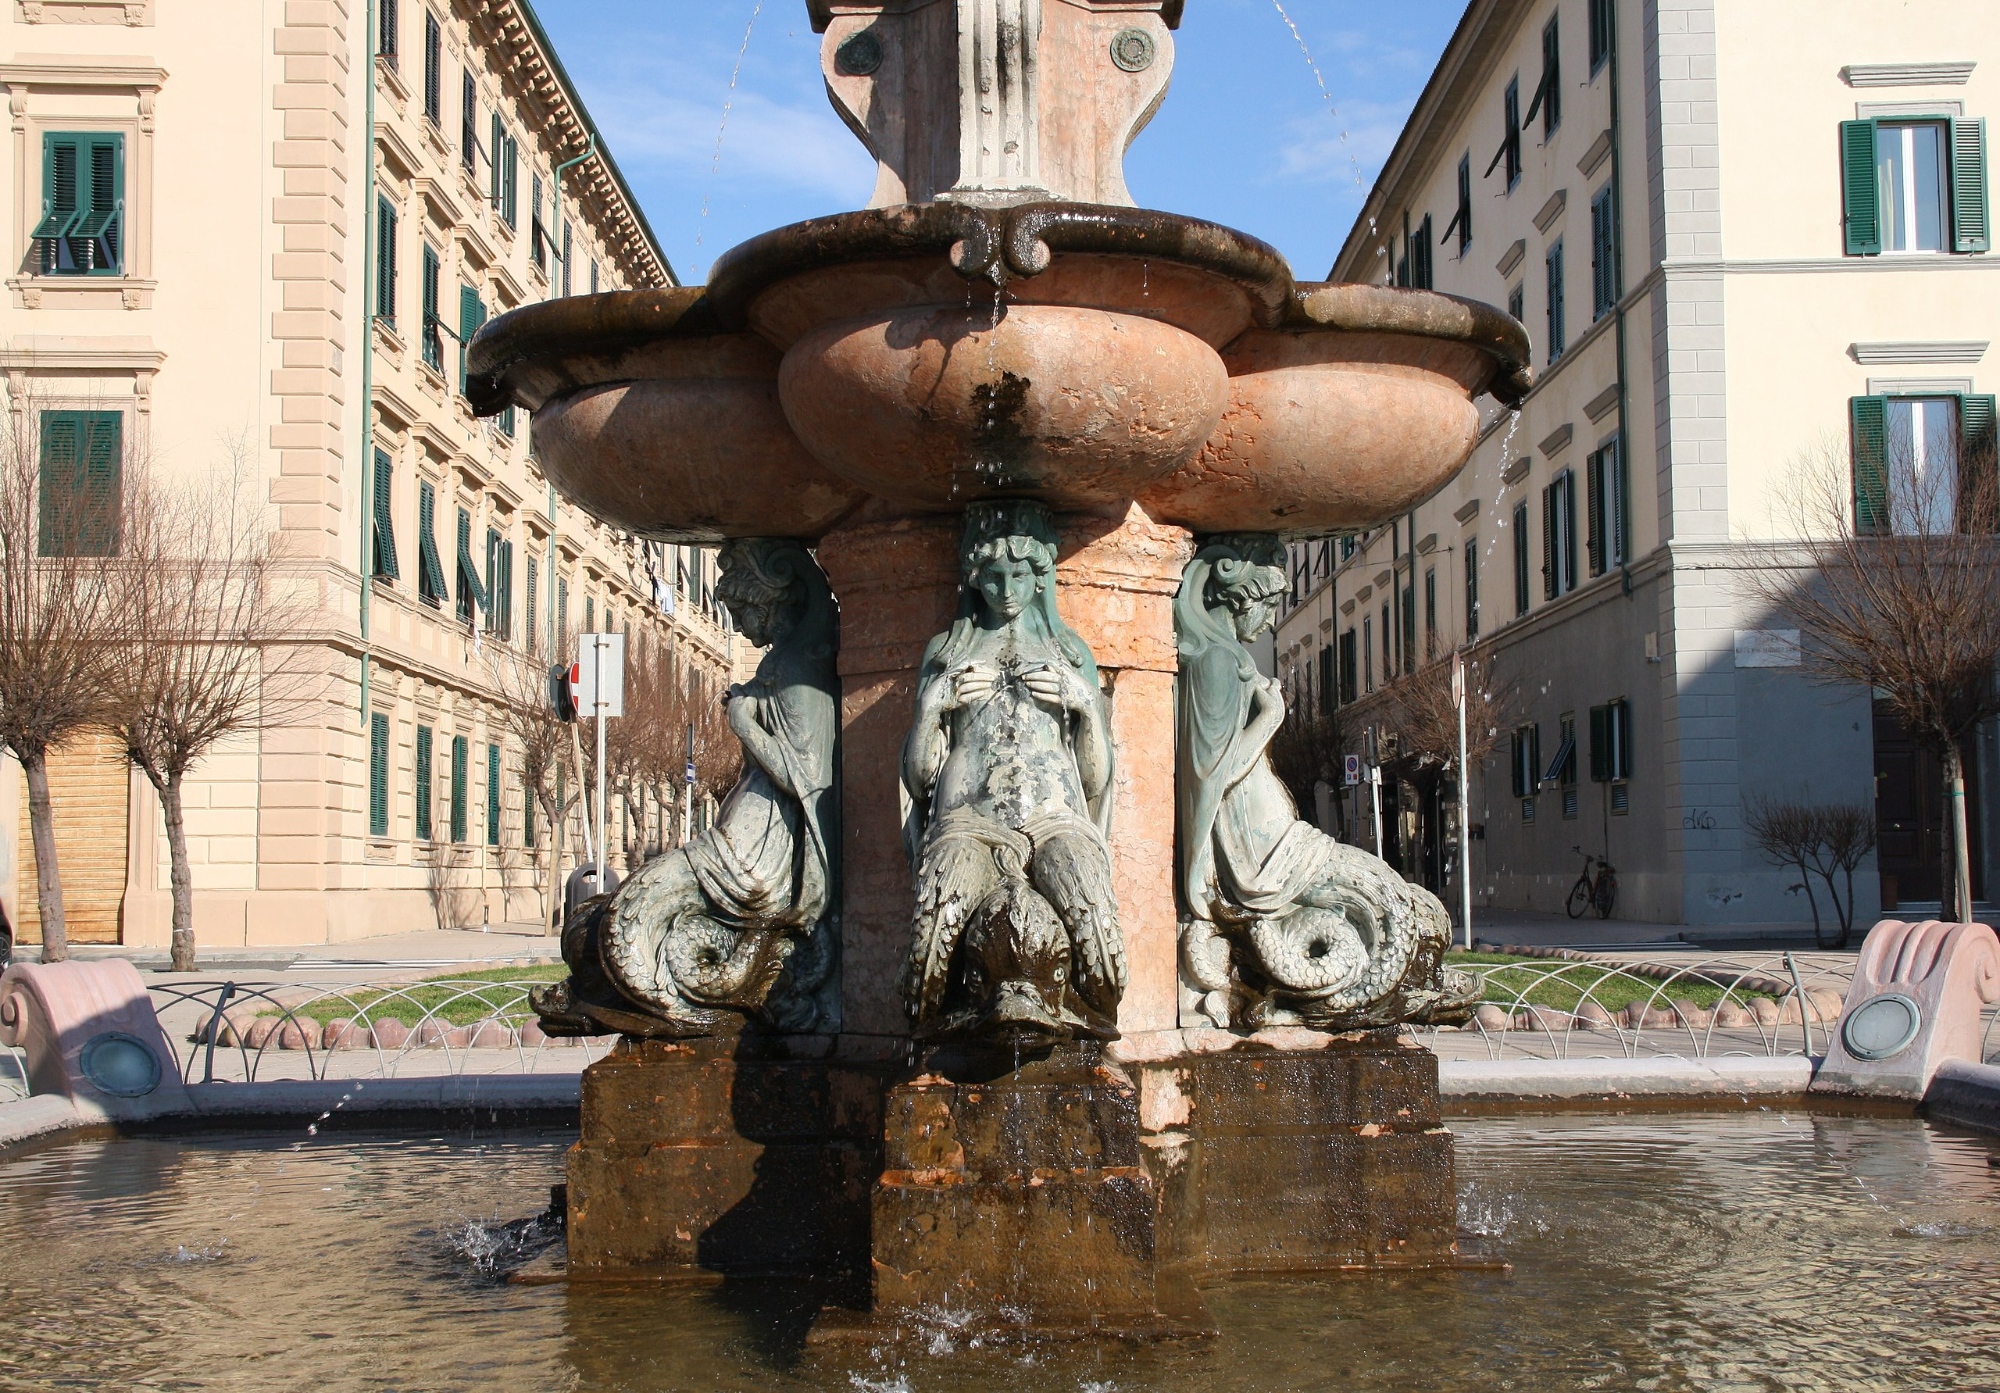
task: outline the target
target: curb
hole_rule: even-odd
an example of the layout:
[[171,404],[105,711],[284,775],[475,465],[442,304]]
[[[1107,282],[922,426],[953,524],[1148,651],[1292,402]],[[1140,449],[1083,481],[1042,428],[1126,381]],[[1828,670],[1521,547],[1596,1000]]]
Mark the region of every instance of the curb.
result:
[[1440,1094],[1445,1100],[1505,1103],[1544,1100],[1584,1100],[1646,1097],[1688,1099],[1804,1095],[1817,1062],[1803,1056],[1775,1057],[1722,1056],[1704,1059],[1671,1057],[1544,1060],[1463,1060],[1439,1062]]
[[2000,1067],[1958,1059],[1948,1059],[1942,1063],[1925,1093],[1921,1109],[1926,1117],[1981,1132],[2000,1134]]

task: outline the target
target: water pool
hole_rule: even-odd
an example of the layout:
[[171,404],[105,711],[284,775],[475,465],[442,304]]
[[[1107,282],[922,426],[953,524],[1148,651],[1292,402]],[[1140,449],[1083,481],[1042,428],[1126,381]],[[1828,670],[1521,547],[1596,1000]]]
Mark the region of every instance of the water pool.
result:
[[494,1223],[541,1209],[570,1135],[519,1131],[475,1138],[368,1134],[160,1137],[69,1141],[1,1159],[0,1389],[625,1390],[1075,1390],[1079,1393],[1150,1390],[1707,1389],[1972,1389],[2000,1384],[2000,1171],[1987,1163],[2000,1144],[1911,1121],[1770,1111],[1729,1114],[1456,1117],[1461,1225],[1474,1245],[1513,1264],[1510,1272],[1219,1283],[1206,1292],[1218,1339],[1157,1345],[1052,1343],[976,1348],[942,1322],[915,1344],[806,1343],[812,1310],[803,1291],[776,1286],[500,1285],[475,1260]]

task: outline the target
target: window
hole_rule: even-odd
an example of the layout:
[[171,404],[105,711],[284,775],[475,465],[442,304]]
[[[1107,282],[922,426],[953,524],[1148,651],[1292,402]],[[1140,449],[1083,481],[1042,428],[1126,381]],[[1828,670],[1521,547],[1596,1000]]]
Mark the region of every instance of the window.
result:
[[1531,723],[1517,728],[1511,739],[1511,772],[1513,797],[1531,799],[1538,785],[1541,770],[1540,759],[1539,724]]
[[123,269],[124,223],[124,147],[122,134],[49,132],[43,138],[42,217],[30,236],[37,242],[39,272],[43,275],[119,275]]
[[462,73],[461,121],[461,159],[466,173],[476,179],[480,149],[478,137],[478,104],[476,83],[472,72],[468,69]]
[[1444,229],[1443,240],[1449,241],[1456,234],[1458,256],[1462,259],[1466,254],[1472,242],[1472,214],[1470,158],[1469,154],[1462,156],[1457,168],[1457,198],[1454,216]]
[[1385,683],[1392,681],[1397,672],[1394,650],[1395,627],[1392,618],[1391,604],[1385,599],[1380,611],[1382,660],[1382,678]]
[[1506,86],[1503,102],[1504,129],[1503,140],[1483,176],[1489,176],[1504,160],[1506,185],[1508,192],[1518,183],[1522,170],[1520,149],[1522,121],[1520,113],[1519,80],[1517,75]]
[[465,735],[455,735],[451,743],[451,779],[450,840],[455,843],[462,843],[467,840],[468,810],[469,741]]
[[504,641],[511,638],[513,544],[511,540],[504,539],[498,531],[489,528],[487,536],[487,564],[486,577],[490,600],[486,616],[486,630]]
[[395,324],[396,315],[397,215],[392,204],[385,198],[378,198],[377,216],[376,265],[376,317],[392,329]]
[[510,229],[518,225],[518,145],[514,137],[508,133],[502,116],[496,111],[491,115],[491,129],[489,197],[492,205]]
[[1361,633],[1361,652],[1363,668],[1364,691],[1372,693],[1375,687],[1373,653],[1373,623],[1372,616],[1363,616]]
[[1432,219],[1427,213],[1413,232],[1409,227],[1406,213],[1402,255],[1398,262],[1395,279],[1398,286],[1422,289],[1430,289],[1433,283],[1432,256]]
[[1613,439],[1586,458],[1586,512],[1588,565],[1590,575],[1597,576],[1628,561],[1628,522],[1625,496],[1626,483],[1617,441]]
[[547,267],[547,247],[548,239],[542,214],[543,185],[539,173],[531,176],[530,225],[530,257],[534,265],[546,273]]
[[523,797],[523,846],[533,849],[537,844],[536,824],[535,820],[536,808],[536,789],[524,779],[522,787]]
[[373,712],[370,719],[370,789],[369,806],[370,836],[378,838],[387,837],[389,829],[388,787],[389,719],[385,713]]
[[590,291],[593,295],[599,293],[599,265],[594,258],[590,265],[590,276],[589,281]]
[[1983,252],[1991,249],[1983,119],[1942,118],[1926,120],[1864,119],[1840,123],[1844,217],[1846,255],[1929,252]]
[[1543,490],[1544,599],[1555,599],[1576,589],[1576,531],[1574,509],[1574,476],[1572,470],[1563,470]]
[[596,633],[595,618],[595,600],[593,596],[585,596],[583,615],[583,633]]
[[1317,654],[1318,680],[1318,708],[1321,715],[1330,714],[1334,708],[1336,695],[1335,650],[1331,645],[1322,645]]
[[1463,556],[1465,599],[1465,638],[1469,642],[1479,638],[1479,599],[1477,538],[1470,538],[1463,545]]
[[1344,705],[1354,702],[1358,697],[1356,661],[1357,656],[1356,633],[1352,627],[1340,634],[1338,652],[1339,701]]
[[471,551],[471,515],[462,506],[457,513],[457,584],[456,593],[458,618],[469,625],[474,622],[477,610],[491,610],[491,600],[486,585],[481,578]]
[[1561,111],[1560,105],[1561,97],[1558,18],[1553,15],[1542,32],[1543,71],[1523,121],[1531,123],[1539,109],[1542,117],[1544,143],[1549,139],[1560,125]]
[[399,53],[399,9],[398,0],[377,0],[379,28],[378,37],[378,57],[392,70],[396,70]]
[[1960,461],[1982,460],[1985,471],[1992,470],[1995,396],[1969,395],[1871,396],[1850,399],[1855,526],[1858,532],[1906,535],[1937,535],[1954,530],[1959,513]]
[[1414,671],[1417,644],[1416,625],[1416,589],[1413,581],[1410,585],[1403,587],[1400,594],[1402,625],[1400,638],[1401,658],[1401,668],[1405,675]]
[[524,624],[524,640],[527,651],[532,654],[538,650],[537,636],[538,628],[536,621],[538,585],[538,567],[536,559],[531,554],[526,560]]
[[1550,246],[1545,259],[1547,287],[1547,319],[1548,329],[1547,362],[1552,364],[1559,360],[1565,350],[1564,263],[1563,241],[1559,239]]
[[1507,299],[1507,313],[1516,320],[1524,322],[1525,310],[1525,285],[1517,284],[1509,289]]
[[515,409],[511,402],[497,413],[494,418],[496,428],[502,435],[511,440],[516,435],[517,421]]
[[1591,205],[1591,234],[1593,321],[1601,318],[1615,308],[1622,294],[1622,271],[1611,186],[1607,184],[1593,199]]
[[435,541],[435,490],[432,482],[419,480],[419,569],[418,586],[420,600],[433,608],[440,608],[446,594],[446,584]]
[[372,544],[371,573],[374,577],[392,582],[399,579],[391,506],[392,496],[392,463],[389,454],[378,448],[373,451],[372,508]]
[[1427,659],[1435,656],[1437,648],[1437,592],[1435,568],[1429,568],[1425,575],[1424,598],[1425,653]]
[[1561,791],[1561,817],[1573,820],[1577,815],[1577,768],[1574,713],[1565,713],[1559,718],[1558,751],[1543,776],[1544,783],[1554,783]]
[[482,299],[475,288],[462,284],[460,298],[458,388],[461,395],[465,392],[468,353],[470,342],[487,318],[487,312]]
[[1590,757],[1591,777],[1594,782],[1617,782],[1629,779],[1631,772],[1631,724],[1629,701],[1620,699],[1590,710]]
[[1593,77],[1612,56],[1615,33],[1615,0],[1589,0],[1588,15],[1588,45],[1590,70]]
[[556,615],[553,621],[554,627],[551,633],[551,647],[556,656],[562,656],[560,650],[567,635],[570,616],[569,609],[569,583],[566,577],[558,578]]
[[1516,617],[1527,614],[1530,605],[1529,574],[1528,504],[1525,500],[1516,504],[1512,515],[1515,604]]
[[434,371],[442,373],[442,340],[439,310],[441,260],[438,252],[427,241],[423,247],[421,288],[423,322],[421,328],[422,361]]
[[1339,540],[1338,557],[1343,564],[1352,558],[1356,550],[1356,542],[1354,536],[1342,536]]
[[433,126],[441,125],[442,116],[442,28],[435,14],[427,9],[425,15],[423,102],[426,117]]
[[434,769],[433,752],[433,730],[429,725],[419,724],[416,729],[415,752],[415,835],[418,840],[431,840],[433,836],[432,804]]
[[498,744],[489,743],[487,747],[487,790],[488,794],[486,836],[488,845],[496,848],[500,845],[503,790],[501,779],[501,750]]
[[114,411],[62,411],[40,412],[38,527],[38,549],[40,556],[101,557],[118,554],[122,529],[122,413]]

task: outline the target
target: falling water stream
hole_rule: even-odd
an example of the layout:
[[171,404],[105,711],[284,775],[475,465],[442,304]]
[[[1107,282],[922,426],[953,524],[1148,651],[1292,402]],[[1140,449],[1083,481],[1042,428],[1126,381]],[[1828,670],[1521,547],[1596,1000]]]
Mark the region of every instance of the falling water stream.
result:
[[713,187],[718,172],[728,122],[744,61],[757,20],[763,7],[764,0],[755,0],[751,16],[747,23],[732,72],[719,123],[717,136],[707,186],[704,191],[698,224],[697,246],[703,246]]

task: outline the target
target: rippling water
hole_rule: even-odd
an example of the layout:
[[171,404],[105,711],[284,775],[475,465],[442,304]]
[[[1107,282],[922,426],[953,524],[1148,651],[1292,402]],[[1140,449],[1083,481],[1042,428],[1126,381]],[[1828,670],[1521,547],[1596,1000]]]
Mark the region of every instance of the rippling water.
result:
[[483,1274],[498,1222],[532,1215],[561,1174],[564,1135],[515,1133],[480,1140],[367,1136],[176,1138],[75,1142],[0,1161],[0,1389],[603,1390],[1073,1390],[1077,1393],[1256,1390],[1715,1389],[1979,1389],[2000,1384],[2000,1171],[1987,1166],[1990,1143],[1903,1121],[1758,1113],[1722,1116],[1457,1118],[1462,1227],[1512,1273],[1218,1284],[1207,1296],[1222,1337],[1209,1343],[1142,1346],[1068,1344],[981,1350],[941,1325],[927,1348],[804,1344],[811,1313],[800,1293],[783,1289],[499,1285]]

